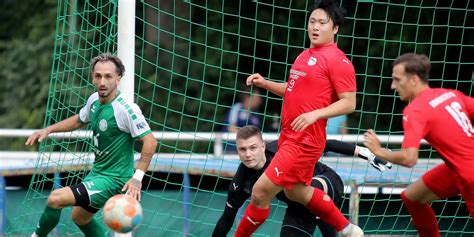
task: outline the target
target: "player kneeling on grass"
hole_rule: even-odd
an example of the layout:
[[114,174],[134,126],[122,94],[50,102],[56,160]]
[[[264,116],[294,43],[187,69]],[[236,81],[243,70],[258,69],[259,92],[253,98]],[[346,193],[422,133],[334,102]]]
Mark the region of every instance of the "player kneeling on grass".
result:
[[[237,151],[241,162],[229,188],[228,195],[223,214],[217,223],[213,233],[213,237],[226,236],[231,228],[237,213],[239,209],[250,196],[253,185],[268,166],[276,152],[277,148],[277,141],[273,141],[267,144],[263,143],[261,131],[256,127],[248,125],[243,127],[237,132],[236,139]],[[285,196],[284,192],[280,192],[277,196],[278,199],[287,203],[288,207],[286,210],[281,229],[281,236],[312,236],[317,225],[323,236],[337,236],[336,230],[316,217],[304,205],[291,201]],[[343,191],[343,182],[337,173],[332,169],[319,161],[315,167],[311,185],[316,188],[323,190],[335,203],[339,203],[342,199]],[[330,151],[348,155],[358,156],[371,162],[372,166],[381,171],[391,167],[390,162],[383,166],[384,161],[377,158],[366,148],[347,143],[334,140],[327,140],[325,151]]]
[[[93,134],[93,150],[95,154],[95,159],[91,171],[81,183],[52,191],[48,198],[46,207],[32,236],[46,236],[58,224],[63,207],[74,206],[72,213],[72,219],[82,232],[87,236],[99,237],[106,236],[107,232],[103,225],[92,217],[106,202],[110,197],[125,191],[134,198],[141,200],[141,181],[158,144],[152,134],[149,126],[137,105],[126,100],[117,89],[119,82],[125,71],[124,67],[120,59],[108,53],[94,58],[90,66],[92,81],[97,91],[89,97],[86,104],[78,114],[36,132],[28,138],[25,145],[33,145],[37,139],[40,143],[51,133],[72,131],[89,124]],[[134,140],[139,140],[142,144],[141,156],[136,171],[134,175]]]

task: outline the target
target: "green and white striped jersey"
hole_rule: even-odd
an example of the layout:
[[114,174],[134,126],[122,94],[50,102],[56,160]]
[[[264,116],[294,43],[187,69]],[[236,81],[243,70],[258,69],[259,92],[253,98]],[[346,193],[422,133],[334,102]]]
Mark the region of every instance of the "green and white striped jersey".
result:
[[82,123],[89,123],[93,133],[93,147],[95,155],[95,160],[92,169],[93,173],[128,179],[133,175],[134,169],[133,165],[134,163],[133,157],[134,153],[134,139],[143,137],[151,132],[150,128],[143,115],[139,107],[135,103],[127,101],[118,90],[117,96],[110,102],[102,105],[99,101],[99,97],[97,92],[91,95],[88,99],[87,103],[80,111],[79,117]]

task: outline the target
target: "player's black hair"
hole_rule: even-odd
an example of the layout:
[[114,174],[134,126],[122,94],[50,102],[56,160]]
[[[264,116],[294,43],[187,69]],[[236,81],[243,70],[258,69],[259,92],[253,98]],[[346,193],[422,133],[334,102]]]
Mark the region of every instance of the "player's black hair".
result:
[[325,11],[333,22],[334,23],[334,27],[337,27],[336,26],[340,28],[344,22],[344,19],[346,14],[346,10],[343,8],[338,6],[337,4],[330,0],[315,0],[313,5],[311,6],[309,10],[309,14],[311,14],[314,10],[319,9],[321,9]]
[[111,62],[115,64],[116,68],[116,72],[118,75],[118,76],[122,77],[125,72],[125,68],[122,62],[118,57],[113,55],[110,53],[103,53],[93,58],[90,65],[90,69],[91,73],[93,73],[95,69],[95,65],[99,62]]
[[431,67],[430,62],[427,56],[423,54],[407,53],[406,53],[396,58],[392,65],[393,67],[399,64],[403,64],[406,73],[414,75],[417,75],[423,82],[428,83],[429,76]]

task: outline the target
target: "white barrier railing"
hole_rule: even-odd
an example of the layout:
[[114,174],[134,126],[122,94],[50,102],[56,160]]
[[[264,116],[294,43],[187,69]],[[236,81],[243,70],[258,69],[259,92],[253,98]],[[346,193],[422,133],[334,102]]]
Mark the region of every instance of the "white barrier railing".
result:
[[[171,154],[160,154],[160,160],[166,160],[167,158],[178,159],[194,160],[205,159],[214,159],[237,160],[237,155],[223,155],[223,146],[225,141],[235,141],[235,133],[189,132],[152,132],[156,139],[160,141],[178,140],[187,141],[212,141],[214,144],[212,153],[208,154],[187,154],[183,153]],[[345,185],[345,192],[350,194],[350,211],[351,220],[356,223],[358,214],[359,193],[379,193],[398,194],[404,189],[388,185],[384,188],[382,183],[379,187],[364,186],[360,186],[351,179],[346,187]],[[0,151],[0,160],[3,167],[7,169],[11,163],[13,171],[20,161],[34,163],[38,158],[40,153],[33,151],[29,152],[21,151]],[[53,161],[66,160],[71,162],[71,167],[75,165],[80,165],[76,158],[91,157],[86,153],[68,153],[50,152],[45,155],[49,161]],[[0,138],[8,138],[23,137],[26,138],[38,130],[28,129],[0,129]],[[93,132],[86,130],[79,130],[71,132],[50,134],[51,137],[60,138],[90,138]],[[363,140],[363,134],[358,135],[328,135],[327,139],[334,139],[352,143],[361,143]],[[403,142],[403,136],[399,135],[380,135],[379,138],[382,143],[399,144]],[[419,163],[413,170],[424,171],[430,166],[436,165],[442,162],[440,159],[430,159]],[[263,133],[263,140],[269,141],[278,139],[278,133]],[[366,161],[359,159],[351,159],[352,165],[365,162],[366,166]],[[341,161],[337,159],[336,161],[344,163],[349,161]],[[324,162],[331,160],[333,158],[329,157]],[[411,172],[409,169],[405,168],[405,171]],[[187,170],[186,173],[192,173]],[[138,159],[138,155],[134,159]]]
[[[235,133],[211,132],[155,132],[153,134],[157,140],[162,141],[176,140],[187,141],[214,141],[213,153],[216,158],[223,154],[223,142],[228,141],[235,141]],[[38,130],[30,129],[0,129],[0,137],[24,137],[26,138]],[[61,133],[50,134],[51,137],[60,138],[88,138],[92,136],[90,130],[77,130],[77,131]],[[363,140],[363,134],[356,135],[350,134],[348,135],[328,135],[326,139],[334,139],[352,143],[361,143]],[[403,140],[403,135],[379,135],[379,138],[382,143],[401,144]],[[269,141],[278,139],[278,133],[264,133],[262,138],[266,141]]]

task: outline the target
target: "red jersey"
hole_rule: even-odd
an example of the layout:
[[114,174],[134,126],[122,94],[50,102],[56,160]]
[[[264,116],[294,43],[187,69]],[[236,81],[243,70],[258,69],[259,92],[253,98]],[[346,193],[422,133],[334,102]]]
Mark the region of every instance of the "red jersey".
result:
[[438,89],[429,88],[418,95],[403,111],[403,125],[405,134],[403,144],[403,148],[419,148],[421,139],[426,139],[431,145],[442,157],[448,167],[456,171],[462,177],[473,177],[474,167],[474,130],[472,126],[470,118],[474,118],[474,98],[467,96],[456,90],[437,88]]
[[334,43],[328,45],[304,50],[297,58],[291,68],[288,80],[287,88],[284,95],[282,110],[282,127],[280,136],[284,139],[290,139],[297,142],[301,142],[319,148],[324,149],[326,136],[326,119],[322,119],[318,120],[313,124],[300,132],[293,131],[290,124],[300,115],[307,112],[326,107],[338,100],[337,94],[356,91],[355,71],[353,65],[342,51]]

